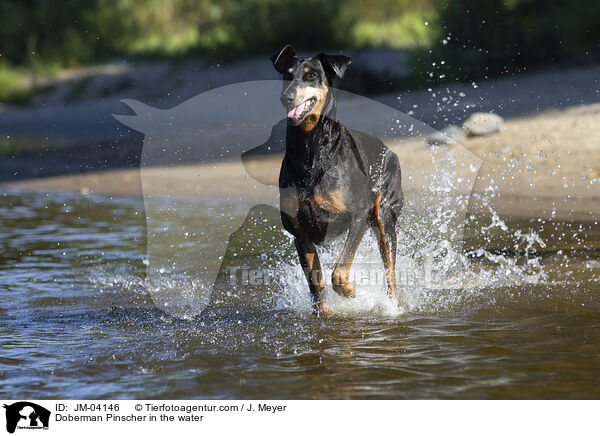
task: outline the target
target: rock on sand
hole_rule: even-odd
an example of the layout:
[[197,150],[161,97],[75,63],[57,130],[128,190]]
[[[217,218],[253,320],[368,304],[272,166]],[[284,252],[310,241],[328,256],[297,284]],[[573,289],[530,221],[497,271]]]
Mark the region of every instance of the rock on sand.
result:
[[490,113],[483,113],[479,112],[471,115],[463,124],[463,128],[468,136],[481,136],[495,133],[500,131],[504,122],[503,118],[496,114]]

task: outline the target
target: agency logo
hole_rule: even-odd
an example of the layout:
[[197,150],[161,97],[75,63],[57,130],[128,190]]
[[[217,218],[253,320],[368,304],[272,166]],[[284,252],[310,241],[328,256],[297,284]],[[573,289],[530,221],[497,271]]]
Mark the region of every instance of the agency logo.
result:
[[6,410],[6,428],[9,433],[14,433],[16,429],[48,429],[50,416],[51,412],[45,408],[34,403],[22,401],[7,405],[2,405]]

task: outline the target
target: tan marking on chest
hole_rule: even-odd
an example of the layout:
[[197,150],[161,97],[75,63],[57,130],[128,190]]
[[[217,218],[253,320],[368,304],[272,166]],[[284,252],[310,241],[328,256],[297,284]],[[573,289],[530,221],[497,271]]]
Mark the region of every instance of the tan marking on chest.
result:
[[314,204],[320,208],[331,212],[342,213],[346,211],[347,209],[343,196],[342,192],[338,190],[322,193],[318,193],[314,195],[313,200]]

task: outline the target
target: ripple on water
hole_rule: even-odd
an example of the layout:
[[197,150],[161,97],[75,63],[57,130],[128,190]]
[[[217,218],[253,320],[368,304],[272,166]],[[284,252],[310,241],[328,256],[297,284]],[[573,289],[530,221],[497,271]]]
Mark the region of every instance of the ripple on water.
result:
[[[600,394],[600,291],[596,264],[598,231],[588,226],[521,221],[467,222],[464,251],[442,244],[427,245],[400,229],[401,253],[398,264],[410,279],[416,277],[424,249],[434,253],[431,273],[439,286],[428,287],[417,281],[404,283],[400,308],[388,300],[384,280],[358,287],[358,297],[348,301],[332,293],[328,283],[328,298],[337,315],[327,320],[314,317],[310,311],[310,299],[289,239],[271,224],[252,228],[263,241],[261,255],[243,259],[251,265],[268,266],[275,280],[267,286],[240,286],[216,292],[210,305],[199,317],[186,320],[175,318],[156,308],[146,285],[144,208],[141,201],[16,193],[4,196],[0,210],[0,331],[0,395],[40,398],[440,398],[597,398]],[[381,269],[373,238],[369,237],[356,256],[357,269]],[[339,246],[321,250],[327,278]],[[561,246],[570,233],[583,242],[576,251]],[[560,242],[551,235],[566,234]]]

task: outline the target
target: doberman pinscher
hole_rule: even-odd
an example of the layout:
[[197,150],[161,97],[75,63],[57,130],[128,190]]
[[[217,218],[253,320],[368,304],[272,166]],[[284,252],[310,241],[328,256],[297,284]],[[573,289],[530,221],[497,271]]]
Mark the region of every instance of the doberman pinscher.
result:
[[368,225],[374,230],[385,268],[389,293],[393,299],[396,293],[395,270],[396,246],[396,225],[403,203],[399,158],[377,138],[361,132],[349,130],[337,120],[336,104],[332,86],[334,77],[342,78],[351,61],[350,57],[321,53],[309,58],[299,58],[289,44],[271,57],[275,69],[284,76],[281,101],[287,111],[286,148],[279,179],[281,217],[284,228],[293,235],[300,262],[305,272],[316,310],[323,315],[332,314],[323,299],[324,283],[321,267],[315,246],[328,242],[347,232],[347,239],[332,275],[332,286],[337,293],[346,297],[355,297],[355,286],[348,281],[351,264]]

